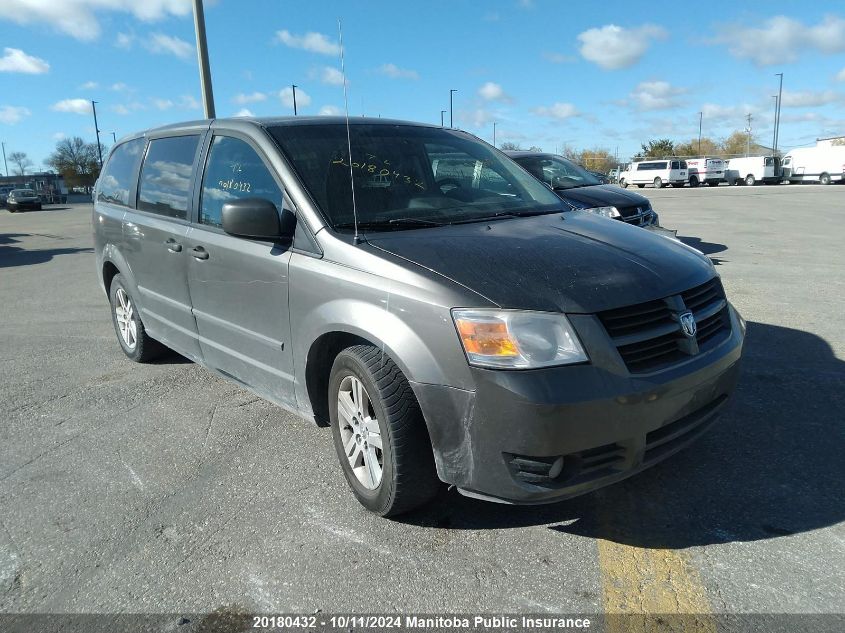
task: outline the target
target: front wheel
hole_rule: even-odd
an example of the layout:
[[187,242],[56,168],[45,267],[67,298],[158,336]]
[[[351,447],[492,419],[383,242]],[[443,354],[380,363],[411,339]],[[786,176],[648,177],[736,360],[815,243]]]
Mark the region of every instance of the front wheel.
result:
[[626,179],[621,179],[619,183],[619,184],[621,187],[626,189],[628,187],[628,183],[624,180]]
[[819,180],[820,184],[825,185],[829,185],[831,182],[831,178],[829,174],[827,173],[822,173]]
[[654,188],[660,189],[663,185],[662,179],[659,177],[655,177],[653,184]]
[[745,184],[749,186],[753,186],[756,184],[756,180],[754,175],[752,174],[748,174],[745,179]]
[[699,185],[699,180],[696,176],[691,176],[689,179],[689,183],[690,187],[698,187]]
[[440,487],[434,464],[430,440],[422,413],[406,378],[392,360],[380,349],[371,345],[358,345],[343,350],[334,360],[329,383],[330,417],[334,442],[344,475],[358,501],[367,509],[381,516],[394,516],[421,506],[433,498]]

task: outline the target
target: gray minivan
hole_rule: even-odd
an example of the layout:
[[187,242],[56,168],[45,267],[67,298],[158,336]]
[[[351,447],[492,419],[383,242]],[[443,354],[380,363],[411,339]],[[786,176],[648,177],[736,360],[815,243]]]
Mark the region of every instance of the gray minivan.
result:
[[501,152],[465,132],[420,124],[364,118],[299,117],[197,121],[155,129],[123,139],[113,148],[96,187],[93,217],[98,278],[109,298],[117,339],[128,358],[141,363],[170,348],[286,409],[331,427],[340,464],[353,493],[366,508],[381,515],[396,515],[429,501],[445,481],[466,495],[508,503],[545,503],[571,497],[625,478],[679,450],[710,426],[735,388],[746,325],[728,301],[712,262],[698,251],[629,225],[572,208]]

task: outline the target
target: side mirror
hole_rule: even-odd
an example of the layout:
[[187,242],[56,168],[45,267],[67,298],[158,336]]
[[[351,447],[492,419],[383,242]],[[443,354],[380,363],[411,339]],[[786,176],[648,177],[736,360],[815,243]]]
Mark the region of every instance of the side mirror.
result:
[[276,240],[291,236],[282,230],[282,226],[276,206],[268,200],[261,198],[244,198],[225,202],[222,208],[222,227],[225,232],[236,236],[264,240]]

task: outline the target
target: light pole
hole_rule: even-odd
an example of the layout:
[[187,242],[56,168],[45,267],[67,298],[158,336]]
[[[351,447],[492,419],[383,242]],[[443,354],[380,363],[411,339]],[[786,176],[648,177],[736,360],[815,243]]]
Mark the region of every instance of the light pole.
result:
[[216,118],[215,109],[206,38],[204,15],[202,0],[193,0],[193,8],[198,60],[200,75],[200,81],[204,107],[205,117],[209,119]]
[[447,111],[448,110],[442,110],[440,111],[441,117],[441,127],[444,127],[444,116]]
[[449,107],[450,115],[450,128],[454,128],[453,119],[453,94],[458,91],[456,90],[458,89],[450,89],[450,109]]
[[775,139],[774,144],[773,153],[777,154],[777,149],[779,142],[779,134],[780,114],[782,98],[783,73],[776,73],[775,75],[780,77],[779,88],[777,105],[775,127]]
[[496,132],[497,122],[494,121],[493,124],[493,146],[496,147]]
[[293,107],[294,112],[294,116],[297,116],[296,92],[297,85],[293,84],[292,85]]
[[112,134],[113,138],[113,144],[116,144],[116,132],[114,131],[109,132]]
[[96,109],[95,104],[98,102],[91,100],[93,114],[95,125],[95,129],[97,141],[98,153],[99,159],[100,169],[102,169],[103,162],[102,157],[102,150],[100,140],[100,131],[98,127]]
[[6,177],[8,177],[8,168],[6,160],[5,147],[5,142],[3,142],[2,145],[2,152],[3,156],[5,173]]
[[702,130],[703,112],[699,112],[699,125],[698,148],[698,154],[701,155],[701,144]]
[[772,97],[775,101],[775,111],[773,127],[773,137],[772,152],[774,157],[776,152],[775,148],[777,131],[776,125],[777,121],[777,114],[778,106],[779,102],[778,95],[773,95]]

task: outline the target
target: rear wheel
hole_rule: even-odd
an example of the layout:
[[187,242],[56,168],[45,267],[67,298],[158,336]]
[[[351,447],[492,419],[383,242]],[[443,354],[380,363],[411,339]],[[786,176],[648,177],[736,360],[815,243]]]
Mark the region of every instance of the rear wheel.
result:
[[695,176],[690,176],[689,181],[690,188],[691,187],[698,187],[699,183],[699,179]]
[[133,361],[140,363],[148,362],[161,354],[166,348],[160,343],[147,335],[135,302],[124,282],[122,275],[116,274],[112,280],[109,293],[113,323],[118,340],[125,355]]
[[752,174],[748,174],[745,179],[745,184],[749,186],[753,186],[756,184],[756,180],[754,175]]
[[619,183],[622,188],[627,188],[628,186],[628,184],[626,180],[625,179],[621,179]]
[[831,178],[829,174],[825,172],[821,174],[819,180],[820,184],[825,185],[829,185],[831,182]]
[[358,501],[367,509],[381,516],[392,516],[412,510],[433,498],[440,487],[434,464],[431,444],[420,408],[405,377],[392,360],[380,349],[371,345],[360,345],[344,349],[335,359],[331,372],[328,392],[333,439],[344,475]]
[[653,183],[654,188],[660,189],[663,185],[662,179],[659,177],[655,177]]

